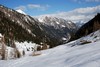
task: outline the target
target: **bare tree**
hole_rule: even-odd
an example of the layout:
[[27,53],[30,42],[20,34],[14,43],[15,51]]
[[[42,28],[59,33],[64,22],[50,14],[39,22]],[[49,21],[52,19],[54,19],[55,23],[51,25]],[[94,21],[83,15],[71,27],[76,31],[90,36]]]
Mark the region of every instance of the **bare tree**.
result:
[[4,35],[1,40],[2,46],[2,51],[1,56],[2,54],[2,60],[6,60],[7,58],[6,54],[7,56],[6,52],[6,48],[5,41]]

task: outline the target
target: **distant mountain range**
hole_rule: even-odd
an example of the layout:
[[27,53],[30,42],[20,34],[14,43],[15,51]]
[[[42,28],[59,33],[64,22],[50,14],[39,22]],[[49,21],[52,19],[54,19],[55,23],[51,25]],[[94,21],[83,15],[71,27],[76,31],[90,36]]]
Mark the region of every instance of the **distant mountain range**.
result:
[[15,10],[8,8],[2,5],[0,5],[0,34],[1,32],[4,36],[5,35],[6,42],[10,39],[14,39],[15,41],[22,42],[26,41],[30,42],[30,41],[35,43],[43,45],[43,44],[47,44],[51,46],[49,47],[53,47],[59,45],[60,45],[67,42],[71,40],[74,40],[81,37],[89,34],[99,29],[100,29],[100,13],[98,13],[95,17],[85,24],[83,25],[82,23],[82,27],[79,28],[79,27],[81,24],[79,23],[75,24],[70,20],[64,20],[64,19],[51,16],[41,16],[37,18],[34,18],[28,15],[22,11],[20,10],[15,11]]
[[[24,12],[20,11],[16,11],[12,9],[6,7],[2,5],[0,5],[0,34],[1,32],[4,36],[5,34],[6,39],[8,39],[8,40],[13,38],[15,41],[24,42],[22,41],[26,41],[30,42],[29,41],[39,44],[47,44],[51,46],[49,47],[53,47],[64,43],[69,41],[72,36],[73,36],[77,29],[77,27],[73,22],[64,20],[64,19],[53,17],[46,17],[48,16],[41,18],[37,19],[25,14]],[[40,21],[42,20],[43,22]]]

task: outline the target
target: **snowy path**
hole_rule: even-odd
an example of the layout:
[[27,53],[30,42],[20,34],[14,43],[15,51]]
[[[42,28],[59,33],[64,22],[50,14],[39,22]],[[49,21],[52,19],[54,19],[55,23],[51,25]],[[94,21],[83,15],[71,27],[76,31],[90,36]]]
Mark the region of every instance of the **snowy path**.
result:
[[0,67],[100,67],[100,63],[99,65],[100,61],[100,41],[98,42],[97,42],[89,44],[77,46],[72,47],[68,46],[66,45],[68,44],[63,45],[47,50],[45,50],[41,52],[42,54],[38,56],[26,56],[19,59],[14,60],[10,60],[2,61],[1,59],[0,63]]

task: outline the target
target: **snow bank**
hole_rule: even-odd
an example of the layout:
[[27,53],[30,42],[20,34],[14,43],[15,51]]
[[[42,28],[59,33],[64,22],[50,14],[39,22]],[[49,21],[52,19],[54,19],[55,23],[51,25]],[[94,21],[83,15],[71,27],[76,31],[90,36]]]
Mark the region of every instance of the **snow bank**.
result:
[[[9,59],[14,59],[18,58],[18,53],[20,58],[21,57],[25,55],[29,55],[34,53],[33,52],[37,50],[37,44],[29,42],[30,43],[26,42],[22,42],[24,43],[20,42],[22,43],[16,42],[15,41],[16,48],[13,48],[9,46],[10,47],[6,46],[5,47],[5,52],[7,53],[5,53],[7,61]],[[2,43],[0,41],[0,60],[2,57]]]
[[97,42],[88,44],[77,46],[75,46],[71,47],[67,45],[68,44],[63,45],[50,49],[42,51],[41,52],[42,54],[38,56],[26,56],[22,58],[14,60],[0,61],[0,67],[100,67],[100,63],[99,65],[100,61],[100,41]]
[[100,41],[100,30],[97,30],[97,31],[90,34],[75,41],[73,41],[67,44],[67,45],[71,46],[80,45],[84,45],[86,43],[91,43],[95,42]]
[[[87,36],[77,40],[71,42],[63,45],[61,45],[51,49],[41,51],[41,55],[37,56],[26,56],[19,59],[14,60],[13,58],[13,60],[9,60],[5,61],[5,60],[0,61],[0,67],[100,67],[100,40],[98,38],[100,37],[99,34],[100,34],[98,30],[97,32],[95,32]],[[84,45],[80,45],[81,41],[80,43],[81,40],[88,40],[93,42],[85,44]],[[72,47],[73,46],[68,46],[74,44],[76,45]]]
[[39,45],[31,42],[27,43],[29,42],[24,42],[18,43],[20,42],[15,42],[16,46],[21,53],[23,53],[24,50],[26,55],[30,55],[32,53],[36,50],[37,50],[37,46]]

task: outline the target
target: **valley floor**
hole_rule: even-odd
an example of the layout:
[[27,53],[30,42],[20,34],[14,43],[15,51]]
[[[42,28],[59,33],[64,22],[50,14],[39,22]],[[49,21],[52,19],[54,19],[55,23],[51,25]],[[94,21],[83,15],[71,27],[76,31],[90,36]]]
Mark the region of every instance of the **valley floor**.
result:
[[[71,47],[70,45],[66,44],[50,49],[42,51],[41,50],[41,55],[37,56],[25,56],[21,58],[17,59],[7,60],[0,60],[0,67],[100,67],[100,41],[97,42],[83,45],[78,45]],[[73,43],[72,41],[70,44]]]

